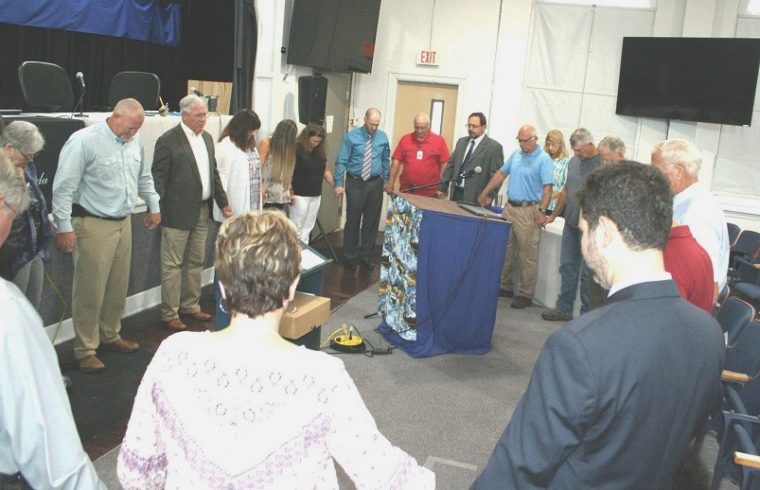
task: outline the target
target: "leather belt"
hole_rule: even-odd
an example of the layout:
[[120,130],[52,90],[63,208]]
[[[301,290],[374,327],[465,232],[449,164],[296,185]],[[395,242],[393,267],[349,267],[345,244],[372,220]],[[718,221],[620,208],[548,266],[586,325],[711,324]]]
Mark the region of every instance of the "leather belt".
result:
[[[346,173],[347,177],[348,177],[354,180],[359,180],[363,181],[361,175],[347,174]],[[381,177],[380,175],[373,175],[365,182],[370,182],[375,180]]]
[[115,221],[122,221],[129,216],[117,217],[109,217],[96,215],[90,212],[80,205],[76,203],[72,203],[72,208],[71,217],[90,217],[104,220]]
[[509,200],[507,201],[510,206],[517,207],[525,207],[532,206],[538,204],[538,201],[517,201]]

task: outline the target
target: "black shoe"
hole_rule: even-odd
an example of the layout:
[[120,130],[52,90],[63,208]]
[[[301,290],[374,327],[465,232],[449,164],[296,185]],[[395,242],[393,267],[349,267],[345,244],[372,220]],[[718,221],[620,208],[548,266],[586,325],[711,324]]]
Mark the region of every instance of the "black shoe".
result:
[[521,309],[525,308],[532,305],[532,300],[526,297],[522,296],[517,296],[514,300],[511,305],[512,308]]
[[371,271],[373,270],[373,266],[371,262],[366,258],[362,258],[358,260],[362,268],[363,269],[367,271]]
[[346,259],[343,265],[345,269],[352,272],[356,270],[356,264],[354,260],[350,259]]
[[514,297],[514,295],[513,291],[500,288],[499,293],[499,297],[503,297],[510,298]]
[[551,321],[568,321],[572,319],[572,315],[568,313],[565,313],[556,309],[550,309],[542,312],[541,316],[544,320]]

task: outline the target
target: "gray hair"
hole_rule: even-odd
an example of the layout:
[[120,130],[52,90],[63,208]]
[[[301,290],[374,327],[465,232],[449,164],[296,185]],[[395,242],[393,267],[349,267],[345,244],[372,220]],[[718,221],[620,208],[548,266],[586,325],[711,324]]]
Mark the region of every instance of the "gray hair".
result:
[[572,149],[575,149],[576,145],[581,144],[586,144],[590,143],[593,144],[594,140],[591,132],[584,128],[578,128],[571,134],[570,139],[570,144]]
[[128,114],[141,113],[145,112],[144,111],[143,107],[139,101],[133,98],[126,98],[121,100],[114,106],[113,111],[114,114],[118,114],[122,116],[126,116]]
[[14,121],[7,125],[0,136],[0,145],[4,145],[9,144],[24,155],[32,155],[37,153],[43,148],[45,143],[44,138],[35,125],[28,121]]
[[663,163],[669,166],[679,163],[683,164],[688,174],[693,178],[697,178],[701,167],[702,159],[701,151],[692,143],[683,139],[668,139],[655,144],[652,155],[659,153]]
[[0,197],[4,198],[6,205],[10,205],[18,213],[24,211],[27,207],[29,203],[29,199],[24,178],[17,169],[6,155],[0,153]]
[[625,155],[626,149],[625,144],[621,138],[613,136],[606,136],[598,143],[598,148],[602,148],[606,146],[611,152],[616,153],[620,152],[621,154]]
[[206,101],[205,99],[194,94],[189,94],[182,98],[179,103],[179,107],[181,112],[185,113],[189,112],[190,108],[196,105],[201,104],[205,107],[207,107]]

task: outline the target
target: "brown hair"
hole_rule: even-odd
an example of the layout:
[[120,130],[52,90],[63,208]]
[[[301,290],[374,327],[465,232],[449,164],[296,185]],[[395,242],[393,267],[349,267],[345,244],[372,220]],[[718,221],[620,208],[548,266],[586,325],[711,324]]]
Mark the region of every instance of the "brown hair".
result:
[[252,109],[242,109],[235,114],[224,129],[219,138],[220,142],[227,136],[240,149],[244,151],[253,148],[256,143],[254,134],[249,137],[249,131],[256,131],[262,126],[258,115]]
[[[326,160],[326,147],[325,143],[326,133],[325,129],[321,126],[316,124],[309,124],[301,131],[297,139],[299,156],[306,157],[314,151],[321,158]],[[313,136],[320,137],[322,140],[316,148],[312,149],[308,139]]]
[[270,140],[270,147],[269,154],[271,158],[270,163],[271,167],[270,170],[271,180],[275,182],[279,182],[286,190],[290,188],[292,178],[295,165],[296,155],[296,144],[297,126],[295,122],[288,119],[279,122]]
[[289,298],[289,288],[298,275],[301,261],[301,249],[294,226],[281,211],[258,211],[238,215],[225,221],[222,226],[217,237],[215,267],[219,280],[223,285],[230,310],[254,318],[283,307],[284,301]]

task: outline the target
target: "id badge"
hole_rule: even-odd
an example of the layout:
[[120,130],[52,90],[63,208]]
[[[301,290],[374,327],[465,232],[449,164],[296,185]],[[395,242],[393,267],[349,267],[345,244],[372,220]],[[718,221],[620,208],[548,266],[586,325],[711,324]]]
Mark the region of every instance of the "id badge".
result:
[[423,156],[423,152],[421,149],[417,151],[416,155],[416,159],[418,160],[422,160]]

